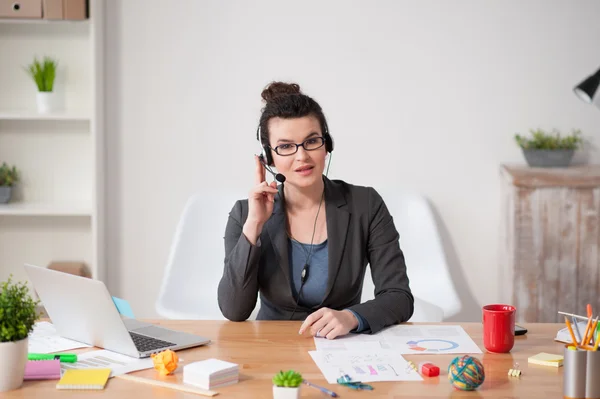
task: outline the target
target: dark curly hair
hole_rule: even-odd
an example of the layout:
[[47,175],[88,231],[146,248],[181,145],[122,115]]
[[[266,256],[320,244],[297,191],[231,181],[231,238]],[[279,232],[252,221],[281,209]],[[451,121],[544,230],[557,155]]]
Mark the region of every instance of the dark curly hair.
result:
[[315,116],[319,122],[321,129],[321,134],[328,135],[328,131],[326,119],[321,107],[314,99],[302,93],[298,84],[294,83],[272,82],[262,91],[261,96],[265,104],[261,115],[259,124],[261,145],[269,145],[269,136],[268,123],[270,119],[275,117],[286,118],[298,118],[308,116]]

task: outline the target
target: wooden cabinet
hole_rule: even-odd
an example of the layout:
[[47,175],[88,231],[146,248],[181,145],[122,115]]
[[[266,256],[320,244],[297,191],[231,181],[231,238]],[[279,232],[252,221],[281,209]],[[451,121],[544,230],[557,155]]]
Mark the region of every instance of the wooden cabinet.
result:
[[505,300],[517,307],[517,320],[521,322],[564,322],[564,317],[557,314],[558,310],[585,315],[587,303],[592,304],[595,315],[600,312],[599,290],[600,260],[599,252],[600,240],[599,218],[600,210],[600,165],[590,165],[556,169],[503,165],[501,169],[503,190],[501,242],[501,290]]

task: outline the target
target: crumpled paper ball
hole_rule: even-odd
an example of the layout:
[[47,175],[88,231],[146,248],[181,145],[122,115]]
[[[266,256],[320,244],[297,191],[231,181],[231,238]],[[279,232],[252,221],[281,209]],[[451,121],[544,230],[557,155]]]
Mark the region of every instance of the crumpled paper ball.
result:
[[170,350],[166,350],[156,354],[152,354],[151,357],[153,361],[155,369],[160,372],[161,375],[167,375],[171,373],[177,369],[179,359],[176,353]]

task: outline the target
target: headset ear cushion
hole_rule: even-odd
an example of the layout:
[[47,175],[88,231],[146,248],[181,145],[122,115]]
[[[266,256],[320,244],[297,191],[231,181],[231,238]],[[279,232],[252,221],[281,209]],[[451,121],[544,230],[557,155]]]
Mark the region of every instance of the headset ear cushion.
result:
[[330,153],[333,151],[333,142],[331,136],[327,133],[325,136],[326,151]]
[[265,161],[268,166],[272,166],[273,165],[273,161],[271,152],[269,147],[267,146],[263,146],[263,156]]

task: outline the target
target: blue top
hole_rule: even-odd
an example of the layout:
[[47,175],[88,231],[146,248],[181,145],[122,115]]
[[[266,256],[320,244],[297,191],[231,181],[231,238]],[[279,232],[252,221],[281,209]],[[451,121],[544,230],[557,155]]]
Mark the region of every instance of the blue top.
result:
[[[288,241],[292,284],[292,290],[295,298],[298,298],[298,294],[301,284],[301,274],[308,257],[310,253],[309,268],[309,273],[302,289],[302,295],[299,302],[300,305],[311,308],[318,305],[322,302],[325,295],[328,281],[328,244],[327,240],[318,244],[304,244],[290,238]],[[361,332],[369,328],[367,321],[357,313],[349,309],[357,318],[359,323],[358,327],[351,332]]]

